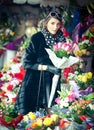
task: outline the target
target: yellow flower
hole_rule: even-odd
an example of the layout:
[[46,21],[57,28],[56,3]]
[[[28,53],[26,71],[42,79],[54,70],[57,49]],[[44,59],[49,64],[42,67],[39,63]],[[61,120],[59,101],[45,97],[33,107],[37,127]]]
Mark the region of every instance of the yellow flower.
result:
[[49,117],[48,117],[44,119],[43,123],[45,126],[49,126],[53,123],[53,119]]
[[78,77],[77,77],[80,82],[82,79],[82,75],[78,75]]
[[43,124],[42,119],[37,119],[36,121],[36,125],[41,127]]
[[86,49],[82,49],[81,52],[82,54],[86,54]]
[[4,70],[8,70],[9,68],[7,64],[4,64],[3,68]]
[[75,56],[81,56],[82,55],[80,51],[79,50],[75,50],[74,52]]
[[91,79],[93,75],[92,72],[88,72],[87,75],[88,75],[88,79]]
[[26,121],[28,121],[28,115],[26,115],[22,118]]
[[58,122],[58,120],[59,118],[57,114],[52,114],[51,117],[53,120],[56,125]]
[[13,36],[14,36],[15,32],[11,32],[10,35]]
[[2,35],[1,39],[4,40],[5,39],[5,35]]
[[82,78],[82,82],[86,83],[88,79],[87,75],[83,75]]
[[29,111],[28,116],[29,116],[31,120],[35,120],[36,119],[36,115],[34,113],[30,112]]

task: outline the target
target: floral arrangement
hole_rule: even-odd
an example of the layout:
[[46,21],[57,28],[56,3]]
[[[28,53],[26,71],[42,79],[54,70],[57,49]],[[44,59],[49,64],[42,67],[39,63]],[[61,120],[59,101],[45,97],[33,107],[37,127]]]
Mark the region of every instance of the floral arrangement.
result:
[[[78,124],[82,126],[82,128],[86,130],[89,126],[91,128],[93,126],[94,122],[93,118],[94,114],[94,107],[93,109],[94,104],[93,101],[94,97],[92,93],[93,92],[92,89],[90,93],[86,93],[86,95],[82,94],[82,93],[79,89],[79,87],[76,83],[72,81],[71,84],[68,84],[64,86],[64,85],[62,86],[61,91],[58,91],[59,95],[59,96],[55,101],[57,104],[52,107],[52,109],[53,113],[54,113],[58,114],[60,118],[67,119],[70,123],[69,127],[74,129],[74,127],[77,127]],[[83,94],[85,91],[87,90],[83,90]],[[78,130],[79,128],[79,127],[77,128]],[[73,123],[74,122],[76,123]]]
[[14,33],[14,28],[3,28],[0,32],[0,46],[3,47],[5,47],[3,46],[14,40],[15,32]]
[[1,111],[0,116],[0,124],[9,128],[10,130],[17,127],[17,124],[22,120],[23,116],[16,111],[15,112],[14,105],[14,104],[16,100],[17,94],[19,90],[21,83],[22,79],[21,78],[23,77],[21,73],[20,72],[14,73],[7,71],[7,72],[3,70],[4,71],[0,72],[0,113]]
[[56,56],[60,58],[65,57],[69,57],[70,53],[71,55],[72,49],[72,43],[66,43],[60,42],[58,43],[53,45],[52,50],[55,52]]
[[[3,68],[0,72],[0,124],[3,126],[5,126],[11,130],[15,129],[15,127],[16,129],[18,124],[23,118],[23,116],[19,113],[16,111],[15,112],[14,106],[16,99],[20,86],[22,82],[23,76],[24,78],[25,71],[22,66],[21,61],[21,52],[19,53],[17,53],[13,59],[9,61],[9,62],[6,66],[5,64]],[[15,71],[16,69],[16,73]]]
[[75,50],[74,53],[75,56],[90,56],[94,55],[94,48],[93,50],[94,46],[94,25],[90,25],[92,26],[86,30],[86,31],[82,36],[82,38],[81,38],[79,43],[78,44],[79,50]]
[[15,34],[15,26],[12,20],[8,17],[7,13],[5,13],[1,12],[0,26],[0,48],[1,50],[4,46],[5,45],[14,40]]
[[4,126],[5,126],[11,130],[15,129],[16,127],[17,129],[17,125],[23,118],[23,116],[16,111],[15,110],[13,107],[13,104],[12,106],[10,105],[3,111],[2,112],[0,115],[0,124]]
[[80,88],[80,89],[84,90],[85,89],[89,86],[92,87],[93,91],[94,89],[94,77],[92,72],[82,73],[78,74],[80,73],[77,72],[73,74],[71,72],[69,75],[68,80],[73,80],[77,83]]
[[[25,50],[23,48],[19,50],[22,52],[18,52],[11,61],[9,61],[8,65],[4,65],[4,67],[0,72],[0,120],[0,124],[7,127],[11,130],[16,128],[20,130],[22,129],[29,130],[49,130],[58,129],[62,130],[64,129],[71,130],[78,129],[78,127],[81,129],[86,130],[94,127],[94,86],[93,75],[91,72],[85,73],[79,73],[79,71],[75,71],[76,67],[78,67],[73,64],[78,63],[78,59],[76,63],[75,60],[74,59],[74,63],[72,61],[72,66],[70,66],[69,57],[72,51],[72,47],[68,45],[61,43],[55,45],[55,49],[59,50],[61,47],[65,50],[63,51],[69,52],[65,55],[65,53],[63,53],[65,56],[68,59],[62,66],[64,66],[65,70],[63,71],[65,75],[65,78],[67,78],[67,82],[65,83],[63,82],[62,86],[60,91],[58,91],[58,96],[55,101],[56,103],[55,105],[51,107],[51,114],[47,115],[45,115],[44,110],[40,110],[36,112],[30,112],[26,115],[23,116],[14,110],[14,105],[18,91],[22,82],[23,76],[24,78],[25,71],[22,66],[21,61],[21,60],[23,53],[21,50]],[[67,69],[66,67],[67,63],[69,67]],[[61,57],[61,53],[60,55],[56,55],[58,56]]]
[[51,130],[54,128],[56,128],[54,127],[58,125],[59,118],[57,114],[50,114],[45,116],[43,113],[43,110],[40,111],[42,112],[38,111],[34,112],[36,113],[30,112],[26,115],[24,116],[22,121],[20,122],[18,126],[19,126],[20,130],[23,126],[24,123],[25,125],[25,129],[28,130],[47,130],[49,128]]

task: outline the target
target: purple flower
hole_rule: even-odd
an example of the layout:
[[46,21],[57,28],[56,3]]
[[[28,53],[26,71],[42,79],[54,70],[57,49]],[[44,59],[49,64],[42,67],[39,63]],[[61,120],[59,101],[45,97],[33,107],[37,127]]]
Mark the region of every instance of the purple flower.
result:
[[87,95],[93,92],[92,86],[91,88],[90,86],[88,87],[84,90],[79,90],[79,94],[83,95]]

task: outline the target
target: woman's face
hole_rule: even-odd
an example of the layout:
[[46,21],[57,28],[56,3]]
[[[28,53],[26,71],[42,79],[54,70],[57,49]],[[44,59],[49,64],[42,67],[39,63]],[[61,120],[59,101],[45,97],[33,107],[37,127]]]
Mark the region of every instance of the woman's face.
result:
[[57,19],[52,17],[48,22],[46,26],[48,30],[51,34],[55,35],[58,30],[60,27],[60,21]]

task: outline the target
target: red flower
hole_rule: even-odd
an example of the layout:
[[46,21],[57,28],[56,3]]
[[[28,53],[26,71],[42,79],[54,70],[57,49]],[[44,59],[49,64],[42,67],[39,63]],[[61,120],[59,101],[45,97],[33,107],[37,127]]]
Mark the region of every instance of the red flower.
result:
[[31,130],[31,128],[26,128],[26,130]]
[[82,38],[82,42],[83,41],[88,39],[88,36],[83,36]]
[[23,119],[23,115],[20,115],[16,117],[15,123],[16,125]]
[[9,98],[7,97],[9,96],[4,95],[7,93],[3,91],[1,93],[0,91],[0,96],[3,97]]
[[70,35],[70,33],[65,30],[67,29],[63,28],[62,31],[65,37],[71,36]]
[[71,66],[64,69],[64,76],[67,80],[69,73],[74,73],[74,66]]
[[0,78],[3,76],[1,72],[0,73]]
[[64,128],[66,123],[68,126],[70,123],[70,122],[64,119],[61,119],[60,122],[59,126],[60,128]]
[[94,37],[91,37],[90,40],[92,42],[94,42]]
[[21,115],[17,116],[17,117],[12,119],[11,122],[6,122],[3,116],[1,117],[0,118],[0,124],[2,124],[4,126],[8,127],[8,126],[16,128],[17,124],[24,118],[22,117],[24,116]]
[[24,70],[22,66],[20,68],[20,72],[19,73],[15,73],[14,76],[16,78],[22,81],[24,77],[26,71]]
[[87,116],[85,115],[80,115],[79,118],[83,121],[87,119]]
[[15,56],[12,61],[16,63],[20,63],[20,59],[16,56]]
[[92,127],[92,126],[88,124],[86,130],[90,130]]
[[10,76],[13,77],[13,73],[9,73]]
[[15,78],[17,78],[18,80],[22,80],[23,79],[23,75],[20,73],[16,73],[14,74]]
[[13,85],[8,85],[7,89],[8,91],[12,91]]
[[12,102],[15,103],[16,101],[16,97],[14,97],[13,99],[12,97]]

